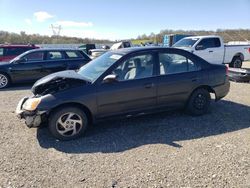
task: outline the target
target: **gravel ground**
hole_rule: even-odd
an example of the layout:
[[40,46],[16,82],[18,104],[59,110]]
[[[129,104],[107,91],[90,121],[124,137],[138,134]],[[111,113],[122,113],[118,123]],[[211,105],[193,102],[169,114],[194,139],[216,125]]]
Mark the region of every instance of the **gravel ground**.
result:
[[17,119],[14,113],[16,105],[20,98],[30,93],[27,86],[16,87],[0,92],[0,171],[0,187],[244,187],[250,187],[250,84],[231,82],[231,90],[227,97],[221,101],[212,103],[210,112],[206,115],[199,117],[191,117],[179,111],[150,115],[137,118],[109,121],[100,123],[92,127],[82,139],[66,142],[59,142],[53,139],[46,129],[29,129],[25,126],[23,121]]

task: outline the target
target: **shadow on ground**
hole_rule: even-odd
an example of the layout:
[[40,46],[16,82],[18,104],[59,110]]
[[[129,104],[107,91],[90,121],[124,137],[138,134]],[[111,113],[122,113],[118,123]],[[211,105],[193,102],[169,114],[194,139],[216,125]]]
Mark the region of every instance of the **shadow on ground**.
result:
[[61,142],[54,139],[49,133],[47,128],[37,130],[37,138],[41,147],[46,148],[54,148],[57,150],[68,153],[90,153],[101,152],[105,153],[116,152],[120,152],[148,144],[166,144],[175,147],[183,147],[175,142],[194,139],[227,133],[243,129],[250,127],[250,107],[240,104],[223,100],[216,103],[212,103],[210,113],[203,116],[195,117],[190,116],[178,111],[143,116],[136,118],[108,121],[100,123],[90,128],[82,138],[76,140],[65,142]]

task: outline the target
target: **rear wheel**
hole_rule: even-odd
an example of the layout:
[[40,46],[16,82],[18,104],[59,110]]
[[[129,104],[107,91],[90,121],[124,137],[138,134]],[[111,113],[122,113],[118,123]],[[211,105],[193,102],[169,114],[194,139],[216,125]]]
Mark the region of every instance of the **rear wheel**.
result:
[[241,68],[242,66],[242,59],[239,57],[234,57],[232,61],[229,65],[229,67],[237,68]]
[[10,79],[9,78],[6,74],[2,73],[0,73],[0,89],[8,87],[9,83],[10,83]]
[[88,123],[88,120],[86,115],[85,112],[78,108],[74,107],[65,107],[54,112],[50,115],[49,124],[49,129],[52,135],[56,138],[60,140],[71,140],[77,138],[82,135],[85,131],[87,127]]
[[208,110],[210,105],[211,99],[210,93],[206,89],[202,88],[195,90],[190,97],[187,105],[186,108],[187,113],[191,114],[192,115],[197,115],[195,116],[206,114]]

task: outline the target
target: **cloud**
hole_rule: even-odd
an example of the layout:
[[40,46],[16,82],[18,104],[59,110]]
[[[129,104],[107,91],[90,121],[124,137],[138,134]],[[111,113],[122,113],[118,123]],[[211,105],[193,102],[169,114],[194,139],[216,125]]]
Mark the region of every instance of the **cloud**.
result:
[[48,13],[44,11],[38,11],[40,12],[35,12],[34,15],[36,19],[38,22],[42,22],[46,21],[46,20],[54,17],[55,16],[51,15]]
[[26,19],[24,20],[27,25],[32,25],[32,21],[30,19]]
[[56,23],[57,25],[61,25],[63,27],[91,27],[94,25],[90,22],[82,22],[68,21],[57,21]]

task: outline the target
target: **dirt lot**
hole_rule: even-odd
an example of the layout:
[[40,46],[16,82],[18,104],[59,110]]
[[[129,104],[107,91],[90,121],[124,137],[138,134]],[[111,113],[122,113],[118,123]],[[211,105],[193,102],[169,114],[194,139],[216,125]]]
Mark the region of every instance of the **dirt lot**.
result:
[[31,94],[26,86],[12,88],[0,92],[0,171],[0,187],[245,187],[250,187],[250,84],[232,82],[230,94],[223,100],[212,104],[209,114],[199,117],[191,117],[179,111],[151,115],[133,119],[108,121],[99,124],[90,129],[83,138],[68,142],[59,142],[53,139],[46,129],[29,129],[25,127],[24,123],[16,118],[14,111],[19,98]]

